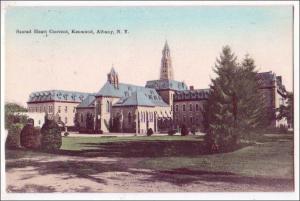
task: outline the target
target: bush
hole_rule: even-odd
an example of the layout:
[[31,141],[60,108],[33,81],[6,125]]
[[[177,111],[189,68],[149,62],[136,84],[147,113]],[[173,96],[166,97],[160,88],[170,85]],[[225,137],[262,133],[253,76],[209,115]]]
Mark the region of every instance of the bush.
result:
[[25,147],[26,148],[33,149],[37,149],[40,147],[41,143],[41,134],[39,129],[35,128],[34,127],[33,125],[29,123],[30,124],[26,124],[22,130],[20,136],[20,142],[21,146]]
[[196,134],[196,130],[193,126],[193,128],[191,128],[191,132],[194,136]]
[[152,127],[151,129],[150,127],[147,131],[147,136],[151,136],[153,133]]
[[21,144],[20,143],[20,134],[22,130],[23,126],[24,128],[23,124],[19,123],[15,124],[12,124],[8,130],[8,134],[6,140],[6,145],[5,143],[6,148],[20,148]]
[[181,136],[185,136],[189,134],[189,131],[186,125],[184,123],[181,127]]
[[66,137],[70,134],[67,132],[65,132],[64,135]]
[[46,151],[51,151],[53,152],[58,151],[62,144],[62,138],[60,130],[58,124],[53,120],[47,120],[42,127],[41,132],[42,133],[41,144],[42,149]]
[[168,135],[170,136],[174,136],[172,135],[176,134],[176,130],[174,129],[169,129],[168,131]]
[[103,131],[101,130],[97,130],[96,134],[103,134]]

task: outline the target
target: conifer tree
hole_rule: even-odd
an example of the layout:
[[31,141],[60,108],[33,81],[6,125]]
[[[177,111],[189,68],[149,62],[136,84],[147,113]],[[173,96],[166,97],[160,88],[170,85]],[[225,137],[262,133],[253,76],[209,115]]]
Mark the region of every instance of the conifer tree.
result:
[[255,69],[254,60],[247,55],[240,66],[237,62],[236,56],[232,53],[230,47],[226,46],[223,49],[219,59],[217,59],[214,70],[217,75],[217,78],[213,79],[210,87],[211,91],[204,113],[205,117],[205,121],[207,128],[207,134],[205,138],[206,143],[210,151],[226,151],[234,149],[239,143],[241,138],[245,137],[250,131],[263,125],[266,119],[265,115],[266,115],[264,103],[261,93],[259,93],[259,87]]
[[235,144],[236,139],[235,138],[236,116],[235,118],[236,106],[236,95],[234,90],[237,70],[237,60],[235,55],[231,51],[230,46],[225,46],[223,49],[219,59],[217,59],[215,66],[214,71],[217,75],[217,78],[213,79],[210,87],[211,91],[206,109],[208,111],[206,115],[207,120],[208,124],[208,132],[205,138],[208,148],[212,151],[225,151],[230,144]]

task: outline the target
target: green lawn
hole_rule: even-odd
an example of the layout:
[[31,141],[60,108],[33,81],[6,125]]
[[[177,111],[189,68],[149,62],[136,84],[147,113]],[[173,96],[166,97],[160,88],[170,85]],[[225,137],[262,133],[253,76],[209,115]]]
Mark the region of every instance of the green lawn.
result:
[[[144,136],[130,137],[63,137],[63,142],[60,153],[53,154],[49,154],[36,151],[12,150],[7,150],[6,155],[7,159],[18,159],[22,161],[12,161],[6,164],[8,168],[32,166],[41,167],[43,163],[45,167],[41,172],[55,172],[60,171],[65,173],[76,174],[80,176],[85,175],[88,179],[94,174],[98,172],[113,171],[132,171],[131,168],[138,169],[150,169],[156,172],[150,177],[154,180],[169,182],[177,184],[188,183],[194,181],[226,182],[267,186],[277,185],[276,189],[283,189],[293,190],[294,166],[293,135],[285,134],[281,135],[266,135],[258,140],[256,144],[246,146],[233,152],[214,154],[208,154],[204,152],[203,137],[199,136],[154,136],[148,137]],[[51,162],[45,165],[44,162],[31,162],[30,158],[34,159],[40,157],[51,158],[60,155],[79,156],[87,158],[100,157],[108,157],[117,159],[116,164],[96,163],[92,163],[82,158],[81,163],[70,161],[58,162]]]

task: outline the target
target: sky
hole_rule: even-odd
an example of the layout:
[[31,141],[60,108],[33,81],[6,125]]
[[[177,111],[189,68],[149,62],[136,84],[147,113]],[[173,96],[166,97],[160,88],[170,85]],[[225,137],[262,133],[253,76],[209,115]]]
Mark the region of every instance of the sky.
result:
[[[215,76],[212,69],[218,56],[225,45],[229,45],[240,61],[248,53],[255,61],[257,68],[260,72],[271,71],[283,77],[283,83],[290,92],[293,88],[293,6],[230,6],[152,7],[20,7],[7,7],[5,13],[5,101],[20,103],[25,106],[30,93],[35,91],[56,89],[86,92],[98,92],[106,80],[112,64],[119,75],[120,82],[144,86],[147,80],[159,79],[159,75],[162,49],[166,40],[170,47],[175,79],[198,88],[208,88],[211,81]],[[68,30],[70,34],[19,34],[16,30],[36,30]],[[123,34],[96,34],[96,30],[121,30]],[[80,30],[94,30],[94,34],[71,34],[71,29]],[[122,31],[128,30],[127,35]]]

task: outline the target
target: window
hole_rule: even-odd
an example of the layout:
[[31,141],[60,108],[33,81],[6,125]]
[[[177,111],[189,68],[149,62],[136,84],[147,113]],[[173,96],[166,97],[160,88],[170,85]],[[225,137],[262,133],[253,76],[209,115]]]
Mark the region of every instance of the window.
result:
[[185,122],[185,116],[183,116],[183,122]]
[[68,120],[66,116],[65,119],[65,124],[67,124]]
[[40,125],[41,124],[41,120],[38,120],[38,124]]
[[81,118],[81,122],[83,122],[83,114],[81,114],[80,117]]
[[61,113],[61,106],[58,106],[58,113]]
[[68,109],[66,105],[65,107],[65,111],[67,114]]
[[59,121],[61,121],[61,117],[60,116],[58,117]]
[[131,113],[129,111],[128,116],[128,122],[130,125],[131,121]]
[[44,112],[46,112],[46,106],[44,106]]
[[200,110],[199,109],[199,107],[197,103],[196,105],[196,111]]
[[176,105],[176,112],[178,112],[178,105]]
[[182,110],[185,111],[185,105],[183,103],[182,108]]
[[49,113],[51,113],[51,106],[48,106]]
[[190,106],[190,111],[192,111],[193,110],[192,105],[193,104],[188,105]]
[[106,111],[109,112],[110,112],[110,104],[108,100],[106,103]]
[[193,117],[191,115],[190,119],[190,123],[193,124]]
[[36,112],[38,112],[38,107],[36,107]]
[[42,106],[40,106],[40,112],[42,112]]

